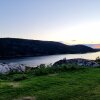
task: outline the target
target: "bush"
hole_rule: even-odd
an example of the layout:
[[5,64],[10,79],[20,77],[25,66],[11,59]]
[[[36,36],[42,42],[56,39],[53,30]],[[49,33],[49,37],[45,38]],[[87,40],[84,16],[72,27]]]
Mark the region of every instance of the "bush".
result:
[[100,57],[97,57],[96,60],[96,62],[100,64]]
[[1,74],[0,75],[0,79],[3,80],[7,80],[8,79],[7,75]]
[[73,64],[63,64],[54,66],[52,65],[48,65],[46,66],[45,64],[41,64],[41,65],[34,68],[27,68],[29,69],[25,71],[27,72],[22,73],[18,72],[20,73],[16,72],[17,73],[13,72],[12,72],[6,75],[0,75],[0,79],[8,80],[15,81],[19,81],[27,79],[29,77],[33,77],[34,75],[37,76],[46,75],[54,73],[61,72],[69,71],[78,70],[83,68],[84,67]]
[[70,71],[77,70],[82,68],[82,65],[81,67],[77,65],[73,64],[60,64],[62,65],[53,66],[53,68],[55,72],[62,71]]
[[12,81],[19,81],[27,79],[27,76],[24,74],[15,74],[14,76],[13,74]]
[[53,73],[62,72],[67,71],[71,71],[80,69],[83,68],[79,66],[74,64],[65,64],[54,66],[50,65],[52,66],[46,66],[42,64],[43,65],[38,66],[37,68],[33,69],[33,74],[37,76],[43,75],[47,75]]
[[47,75],[49,73],[49,69],[45,67],[41,67],[39,68],[38,68],[33,71],[35,73],[33,74],[39,76],[42,75]]

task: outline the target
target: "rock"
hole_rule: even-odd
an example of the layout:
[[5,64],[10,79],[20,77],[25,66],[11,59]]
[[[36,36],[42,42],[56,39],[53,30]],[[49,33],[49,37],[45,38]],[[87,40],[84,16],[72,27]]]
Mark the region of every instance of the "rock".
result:
[[29,96],[28,97],[24,97],[17,99],[13,99],[16,100],[36,100],[36,97],[33,97]]
[[21,100],[36,100],[35,97],[25,97]]
[[25,70],[25,65],[21,64],[13,64],[15,63],[6,64],[0,63],[0,74],[6,74],[12,72],[24,72]]
[[100,66],[99,63],[98,64],[95,60],[91,60],[78,58],[76,59],[63,59],[58,61],[53,64],[55,66],[63,64],[75,64],[81,66],[85,66],[96,67]]
[[8,65],[1,64],[0,67],[0,73],[3,74],[9,72],[9,70]]

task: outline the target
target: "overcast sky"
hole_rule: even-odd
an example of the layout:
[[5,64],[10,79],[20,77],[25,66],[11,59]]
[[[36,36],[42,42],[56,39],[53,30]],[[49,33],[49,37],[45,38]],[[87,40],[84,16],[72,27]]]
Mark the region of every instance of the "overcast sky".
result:
[[10,37],[23,38],[34,39],[43,40],[58,41],[63,42],[69,44],[79,44],[84,43],[89,44],[94,43],[99,44],[100,42],[100,0],[0,0],[0,37]]

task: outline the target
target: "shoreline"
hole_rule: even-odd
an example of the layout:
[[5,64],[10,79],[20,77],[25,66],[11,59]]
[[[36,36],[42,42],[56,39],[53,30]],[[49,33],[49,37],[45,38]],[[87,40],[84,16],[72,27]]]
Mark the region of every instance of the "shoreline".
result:
[[69,54],[67,55],[72,54],[82,54],[93,53],[100,52],[100,50],[98,50],[96,51],[87,52],[81,53],[82,52],[78,53],[65,53],[57,54],[53,54],[41,55],[37,55],[33,56],[31,55],[19,56],[12,56],[0,57],[0,60],[4,60],[13,59],[20,59],[24,58],[37,57],[48,56],[61,55],[65,55]]
[[74,65],[82,67],[81,66],[93,67],[97,67],[100,66],[100,60],[99,56],[96,60],[82,59],[82,58],[68,59],[64,58],[55,62],[55,63],[50,65],[49,63],[49,65],[43,64],[38,65],[40,66],[33,67],[35,66],[31,67],[30,66],[23,64],[9,63],[0,63],[0,74],[6,74],[12,72],[25,72],[27,68],[32,69],[33,68],[37,68],[43,66],[41,67],[45,67],[51,65],[49,66],[54,67],[64,65],[74,64]]

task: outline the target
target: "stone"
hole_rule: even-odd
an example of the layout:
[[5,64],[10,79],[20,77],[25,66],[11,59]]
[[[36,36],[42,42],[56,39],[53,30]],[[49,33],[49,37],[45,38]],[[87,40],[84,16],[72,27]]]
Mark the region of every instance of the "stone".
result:
[[75,59],[63,59],[58,61],[53,64],[53,66],[55,66],[63,64],[75,64],[81,66],[87,66],[92,67],[96,67],[100,66],[100,64],[95,61],[96,60],[91,60],[79,58]]
[[25,65],[21,64],[17,64],[13,63],[8,64],[0,63],[0,74],[6,74],[12,72],[24,72],[26,68],[25,69]]

